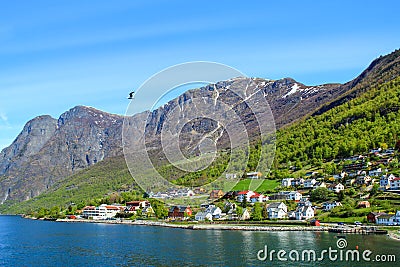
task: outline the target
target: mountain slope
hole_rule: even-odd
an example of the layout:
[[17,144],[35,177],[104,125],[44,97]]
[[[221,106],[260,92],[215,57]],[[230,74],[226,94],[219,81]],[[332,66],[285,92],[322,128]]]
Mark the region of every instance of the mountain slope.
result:
[[117,157],[111,157],[80,171],[75,174],[68,177],[68,179],[64,179],[55,183],[52,188],[48,190],[44,193],[27,201],[15,203],[10,203],[6,206],[4,205],[0,206],[0,213],[4,212],[14,214],[28,213],[38,209],[38,207],[49,209],[54,206],[67,206],[71,203],[89,203],[91,200],[103,198],[114,192],[135,190],[140,193],[140,190],[134,182],[126,166],[125,159],[121,156]]
[[[376,60],[358,77],[352,81],[343,85],[337,84],[328,84],[316,86],[307,86],[289,78],[274,81],[257,78],[236,78],[188,91],[154,111],[137,114],[127,119],[134,130],[129,132],[133,146],[142,140],[144,132],[146,144],[153,161],[159,166],[165,163],[165,156],[161,150],[161,132],[170,113],[174,110],[179,110],[178,116],[184,118],[195,116],[199,118],[188,123],[179,135],[171,136],[172,140],[178,138],[184,154],[190,156],[196,155],[199,150],[199,141],[207,134],[213,133],[213,138],[219,148],[226,148],[229,144],[227,135],[218,123],[202,118],[203,110],[197,107],[187,108],[191,102],[200,99],[207,99],[214,103],[222,103],[232,110],[245,125],[251,141],[259,138],[258,122],[255,118],[267,109],[251,110],[247,103],[262,103],[262,98],[267,99],[278,128],[289,125],[310,115],[317,116],[371,91],[376,86],[399,77],[399,64],[400,52],[397,50],[391,54]],[[0,203],[7,201],[20,201],[30,199],[42,193],[53,189],[58,182],[63,181],[71,175],[106,159],[122,155],[122,128],[124,117],[103,112],[92,108],[79,106],[62,114],[58,120],[45,116],[38,117],[27,123],[23,130],[10,147],[3,150],[0,155]],[[310,157],[316,147],[309,147],[299,155],[282,152],[278,158],[281,163],[285,154],[289,160],[298,158],[303,159],[305,154]],[[145,122],[145,128],[140,126]]]
[[277,144],[276,161],[281,164],[288,166],[297,161],[311,163],[316,161],[329,160],[336,158],[342,158],[351,156],[355,154],[368,152],[370,149],[378,147],[394,147],[400,138],[400,107],[399,103],[400,97],[400,76],[396,79],[377,85],[353,99],[331,109],[318,116],[311,117],[305,121],[297,123],[280,131],[277,137],[278,142]]

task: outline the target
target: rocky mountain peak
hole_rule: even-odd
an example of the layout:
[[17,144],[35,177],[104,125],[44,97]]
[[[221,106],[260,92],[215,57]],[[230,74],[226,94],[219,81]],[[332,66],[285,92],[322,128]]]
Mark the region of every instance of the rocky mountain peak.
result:
[[39,152],[50,138],[53,136],[57,128],[57,120],[48,115],[42,115],[44,116],[39,116],[27,122],[21,132],[10,146],[2,150],[0,156],[0,175],[5,174],[10,168],[14,166],[19,166],[15,163],[17,158],[24,162],[27,158]]

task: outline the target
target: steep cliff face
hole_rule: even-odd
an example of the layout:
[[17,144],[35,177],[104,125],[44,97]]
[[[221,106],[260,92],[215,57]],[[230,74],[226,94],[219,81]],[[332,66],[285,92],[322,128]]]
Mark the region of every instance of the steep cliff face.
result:
[[57,128],[57,120],[48,116],[40,116],[33,119],[26,124],[22,131],[11,145],[3,150],[0,155],[0,175],[6,175],[11,171],[16,169],[20,167],[22,163],[27,161],[31,156],[39,152],[47,142],[54,134]]
[[0,181],[0,203],[6,200],[26,200],[38,195],[46,190],[59,180],[79,170],[87,167],[108,157],[122,154],[121,137],[121,132],[123,117],[106,113],[89,107],[78,106],[61,115],[57,121],[49,116],[40,116],[27,123],[21,133],[12,144],[1,152],[0,174],[4,176]]

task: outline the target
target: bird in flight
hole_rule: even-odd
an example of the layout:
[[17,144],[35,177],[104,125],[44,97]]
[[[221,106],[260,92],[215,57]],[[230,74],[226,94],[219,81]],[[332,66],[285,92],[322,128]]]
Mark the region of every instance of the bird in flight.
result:
[[129,93],[129,95],[128,99],[133,99],[134,97],[135,92],[133,91]]

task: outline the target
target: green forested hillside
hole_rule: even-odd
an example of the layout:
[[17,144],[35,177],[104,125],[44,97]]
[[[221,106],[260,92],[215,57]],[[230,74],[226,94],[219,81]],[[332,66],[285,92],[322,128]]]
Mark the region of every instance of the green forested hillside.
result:
[[310,162],[350,156],[359,153],[366,152],[370,149],[376,147],[394,147],[396,142],[400,137],[400,115],[399,110],[400,106],[399,102],[400,92],[400,77],[396,79],[373,88],[363,94],[357,98],[332,109],[318,116],[312,117],[281,130],[278,133],[277,140],[276,163],[285,165],[290,163],[299,162]]
[[67,178],[55,185],[53,190],[27,201],[14,204],[10,203],[6,206],[0,206],[3,208],[0,212],[15,213],[27,213],[43,208],[51,208],[54,206],[66,206],[73,202],[77,204],[99,204],[95,203],[106,200],[111,197],[113,192],[132,191],[127,198],[134,198],[135,194],[142,196],[143,192],[137,187],[126,166],[125,160],[123,156],[107,159],[91,167],[81,171]]

